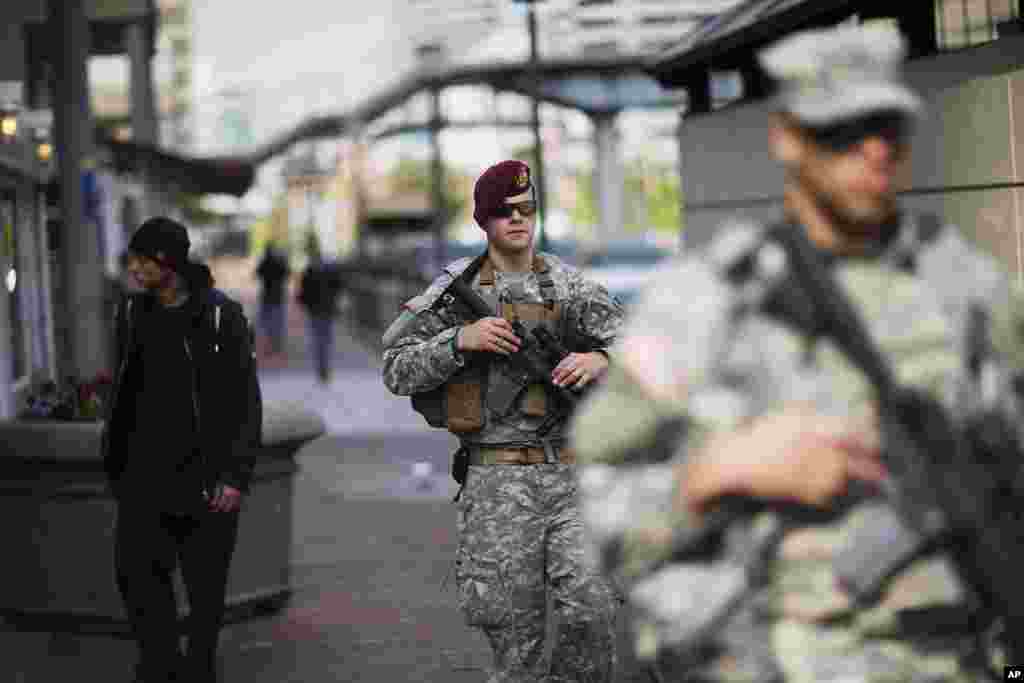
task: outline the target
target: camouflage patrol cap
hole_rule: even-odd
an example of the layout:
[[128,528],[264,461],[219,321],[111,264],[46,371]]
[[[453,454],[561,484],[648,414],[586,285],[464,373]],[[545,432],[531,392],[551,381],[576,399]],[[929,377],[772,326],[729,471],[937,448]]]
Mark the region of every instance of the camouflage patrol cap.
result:
[[780,86],[780,107],[802,122],[812,126],[825,126],[883,111],[898,111],[916,119],[922,112],[922,101],[903,81],[901,64],[906,54],[905,41],[895,28],[885,23],[858,26],[841,26],[829,29],[802,32],[786,38],[762,51],[758,55],[761,66]]
[[476,182],[474,189],[474,218],[481,227],[486,227],[487,222],[508,199],[524,195],[524,199],[529,198],[532,188],[529,165],[519,160],[505,160],[486,169]]

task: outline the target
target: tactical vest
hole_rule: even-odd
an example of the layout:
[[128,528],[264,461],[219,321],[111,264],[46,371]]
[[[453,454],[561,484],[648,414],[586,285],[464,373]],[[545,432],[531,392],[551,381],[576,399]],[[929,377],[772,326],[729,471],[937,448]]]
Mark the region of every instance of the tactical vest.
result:
[[[485,427],[487,411],[504,418],[516,412],[526,416],[544,417],[553,404],[544,385],[531,381],[512,365],[489,353],[466,353],[466,365],[437,389],[417,394],[412,397],[413,408],[422,415],[431,427],[444,428],[456,434],[473,433]],[[485,256],[479,264],[480,279],[477,291],[498,315],[511,322],[520,321],[531,341],[533,330],[543,327],[560,339],[563,305],[556,300],[556,290],[547,262],[539,255],[534,257],[533,272],[537,275],[543,302],[500,300],[495,290],[494,267]],[[460,309],[452,297],[443,295],[435,305]],[[473,264],[460,276],[470,282],[477,271]],[[471,322],[459,311],[465,322]]]

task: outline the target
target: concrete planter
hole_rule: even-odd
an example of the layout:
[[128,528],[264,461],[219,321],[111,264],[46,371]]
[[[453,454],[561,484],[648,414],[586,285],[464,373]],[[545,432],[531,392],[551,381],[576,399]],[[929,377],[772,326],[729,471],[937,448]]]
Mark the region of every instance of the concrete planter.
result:
[[[0,583],[0,614],[21,628],[57,631],[128,633],[128,627],[114,579],[113,539],[116,505],[106,485],[99,449],[102,422],[25,421],[0,421],[0,514],[5,561],[4,581]],[[305,444],[323,434],[325,427],[321,417],[293,403],[264,403],[263,447],[257,458],[251,490],[242,513],[238,542],[231,569],[227,600],[230,620],[281,606],[290,594],[290,555],[292,532],[292,502],[296,452]]]

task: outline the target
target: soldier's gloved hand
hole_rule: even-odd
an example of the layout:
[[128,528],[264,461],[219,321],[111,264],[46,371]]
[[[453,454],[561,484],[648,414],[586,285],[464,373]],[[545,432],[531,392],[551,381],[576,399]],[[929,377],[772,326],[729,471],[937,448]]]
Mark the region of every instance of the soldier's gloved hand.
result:
[[804,407],[789,407],[782,412],[760,416],[743,428],[712,437],[700,453],[683,465],[679,473],[681,502],[698,514],[721,495],[734,494],[761,499],[791,501],[813,506],[824,506],[845,490],[851,480],[879,482],[889,476],[879,459],[880,452],[876,428],[861,421],[817,414]]
[[575,389],[581,389],[588,384],[604,375],[608,367],[608,359],[604,354],[594,352],[590,353],[570,353],[555,367],[552,373],[552,382],[557,386],[570,386]]
[[456,348],[461,351],[484,351],[507,355],[517,352],[520,348],[521,340],[513,331],[511,323],[503,318],[497,317],[487,317],[460,328],[456,338]]

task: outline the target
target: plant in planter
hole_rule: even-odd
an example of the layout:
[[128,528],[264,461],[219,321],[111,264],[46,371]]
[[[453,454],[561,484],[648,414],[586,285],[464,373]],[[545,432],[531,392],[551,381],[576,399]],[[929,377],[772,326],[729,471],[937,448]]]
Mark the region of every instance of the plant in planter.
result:
[[75,377],[68,377],[60,384],[44,378],[34,380],[28,391],[21,417],[25,419],[47,419],[75,421],[101,420],[103,413],[103,407],[108,399],[112,383],[110,373],[101,370],[93,379],[83,382]]

